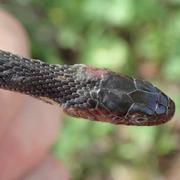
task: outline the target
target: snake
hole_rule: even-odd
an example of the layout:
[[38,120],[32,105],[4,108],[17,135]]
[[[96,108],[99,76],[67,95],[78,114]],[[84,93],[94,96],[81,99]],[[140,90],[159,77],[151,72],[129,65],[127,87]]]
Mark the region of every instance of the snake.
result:
[[60,106],[66,114],[74,117],[115,124],[143,126],[158,125],[162,124],[170,120],[173,116],[175,112],[175,104],[171,98],[169,97],[159,89],[146,80],[137,79],[129,76],[120,74],[107,69],[98,68],[83,64],[64,65],[56,64],[49,64],[40,60],[23,57],[6,51],[0,50],[0,88],[3,89],[13,91],[31,96],[39,99],[51,104],[56,104]]

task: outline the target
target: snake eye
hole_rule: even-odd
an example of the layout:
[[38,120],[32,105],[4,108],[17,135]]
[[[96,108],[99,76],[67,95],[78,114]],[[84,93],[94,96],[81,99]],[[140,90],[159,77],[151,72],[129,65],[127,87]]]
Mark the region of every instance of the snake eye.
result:
[[143,124],[143,123],[147,122],[148,118],[147,120],[147,117],[137,117],[135,120],[135,122],[139,124]]

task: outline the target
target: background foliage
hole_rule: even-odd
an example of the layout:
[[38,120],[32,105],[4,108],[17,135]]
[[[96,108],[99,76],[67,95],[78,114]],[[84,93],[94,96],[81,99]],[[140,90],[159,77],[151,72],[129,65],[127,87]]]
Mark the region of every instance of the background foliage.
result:
[[61,130],[61,134],[53,149],[53,153],[65,163],[71,172],[72,179],[118,180],[123,179],[129,180],[142,179],[158,179],[162,178],[169,179],[180,179],[179,169],[180,165],[180,124],[179,120],[180,102],[180,97],[179,93],[180,87],[180,0],[140,0],[137,2],[134,0],[48,0],[41,1],[33,0],[1,0],[1,7],[7,9],[18,18],[19,18],[26,28],[30,37],[33,57],[46,60],[49,63],[64,63],[68,64],[81,63],[90,64],[99,67],[105,67],[123,73],[150,80],[170,95],[176,101],[176,114],[171,123],[157,127],[136,127],[114,126],[110,124],[106,124],[74,119],[69,117],[66,117]]

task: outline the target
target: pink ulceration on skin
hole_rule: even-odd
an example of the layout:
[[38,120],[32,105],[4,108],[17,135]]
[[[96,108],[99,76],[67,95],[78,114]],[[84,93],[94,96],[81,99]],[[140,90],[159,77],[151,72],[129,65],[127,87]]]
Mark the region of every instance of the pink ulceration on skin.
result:
[[86,66],[83,68],[86,73],[90,76],[94,77],[101,78],[106,74],[107,74],[107,71],[104,69],[100,69],[88,66]]

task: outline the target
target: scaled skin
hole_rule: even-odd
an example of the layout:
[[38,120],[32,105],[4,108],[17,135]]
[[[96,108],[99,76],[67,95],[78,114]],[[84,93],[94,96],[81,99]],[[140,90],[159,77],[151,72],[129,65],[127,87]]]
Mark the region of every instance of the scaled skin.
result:
[[[69,179],[65,168],[54,158],[48,153],[51,146],[56,139],[59,128],[59,119],[62,114],[57,106],[57,108],[30,97],[16,93],[13,93],[8,91],[0,90],[0,161],[0,179],[3,180],[19,179],[24,180],[39,179],[65,180]],[[25,56],[29,56],[29,50],[27,37],[25,31],[17,20],[7,13],[1,10],[0,13],[0,49],[10,51]]]

